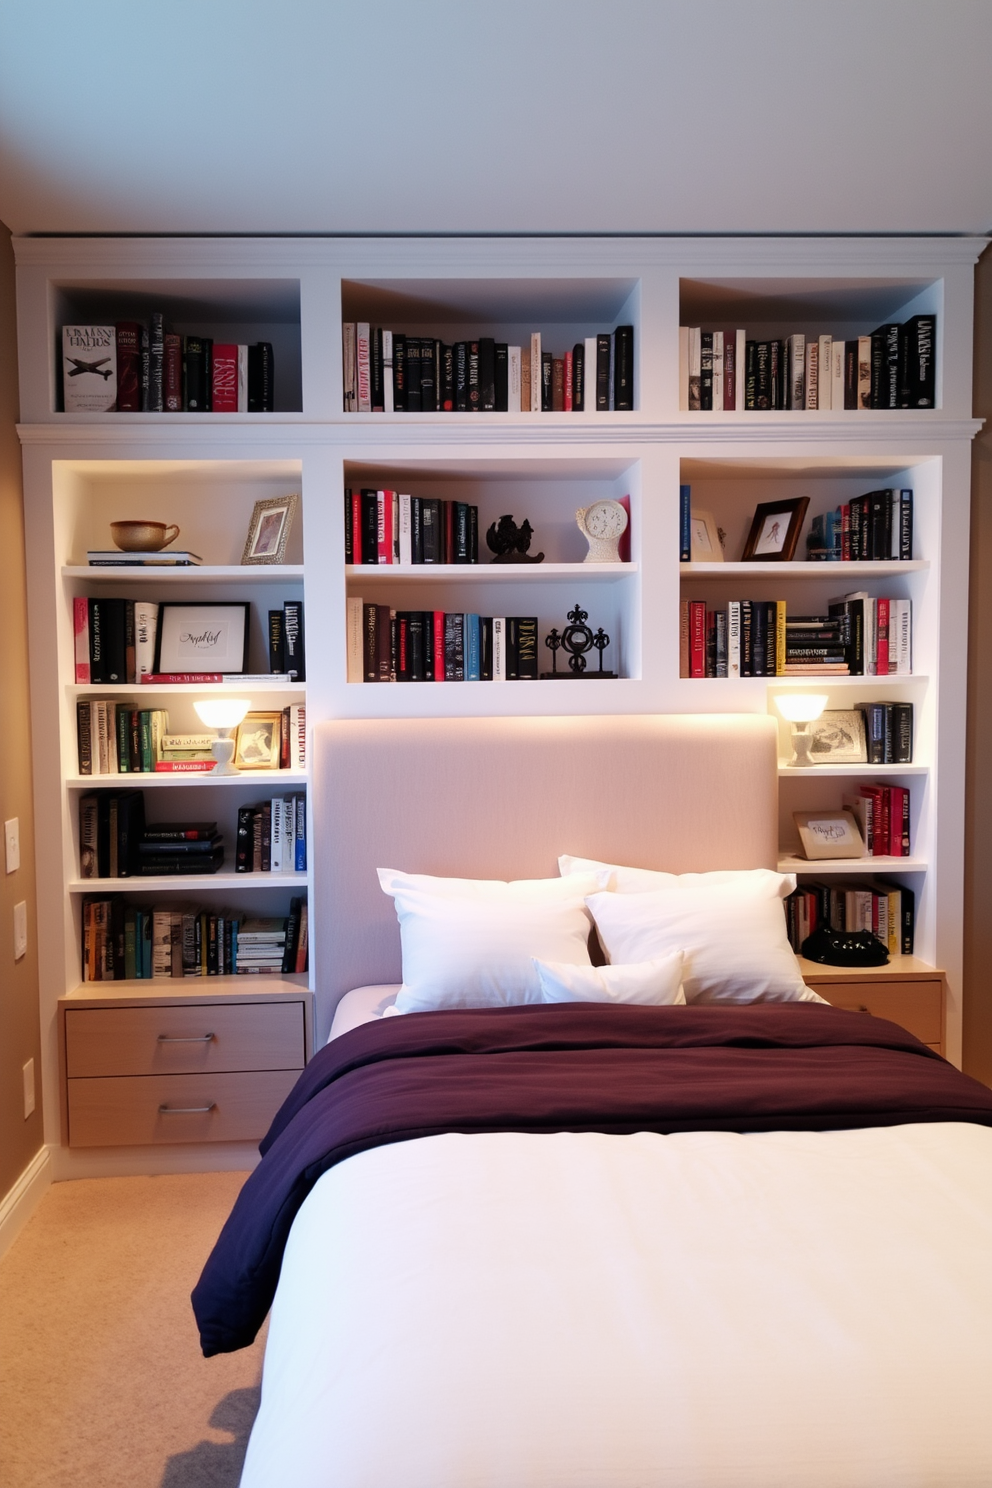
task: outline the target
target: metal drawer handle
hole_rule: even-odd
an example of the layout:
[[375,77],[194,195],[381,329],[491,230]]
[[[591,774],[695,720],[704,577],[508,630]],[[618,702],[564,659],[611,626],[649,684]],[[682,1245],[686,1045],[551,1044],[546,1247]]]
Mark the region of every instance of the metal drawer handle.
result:
[[205,1114],[210,1112],[216,1108],[216,1103],[212,1101],[209,1105],[198,1107],[183,1108],[171,1107],[164,1104],[159,1106],[159,1114]]
[[160,1034],[156,1040],[160,1043],[188,1043],[209,1042],[215,1040],[215,1034],[212,1032],[202,1036],[192,1037],[172,1037]]

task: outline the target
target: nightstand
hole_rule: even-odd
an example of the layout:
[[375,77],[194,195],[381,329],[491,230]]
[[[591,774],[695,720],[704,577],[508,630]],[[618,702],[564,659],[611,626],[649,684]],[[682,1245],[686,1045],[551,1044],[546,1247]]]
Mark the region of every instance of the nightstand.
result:
[[887,965],[875,968],[839,968],[797,958],[805,982],[833,1005],[889,1019],[905,1028],[940,1054],[944,1055],[944,1007],[945,987],[943,973],[912,956],[893,956]]

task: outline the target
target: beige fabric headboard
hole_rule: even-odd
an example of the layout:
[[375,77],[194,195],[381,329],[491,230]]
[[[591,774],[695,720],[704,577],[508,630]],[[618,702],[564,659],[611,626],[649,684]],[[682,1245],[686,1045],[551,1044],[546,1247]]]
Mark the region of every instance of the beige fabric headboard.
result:
[[313,738],[313,845],[318,1039],[325,1039],[337,1000],[353,986],[401,980],[399,939],[392,901],[378,888],[377,866],[453,876],[501,878],[556,876],[559,852],[672,871],[775,866],[777,851],[776,723],[767,715],[643,715],[637,716],[334,721],[316,725]]

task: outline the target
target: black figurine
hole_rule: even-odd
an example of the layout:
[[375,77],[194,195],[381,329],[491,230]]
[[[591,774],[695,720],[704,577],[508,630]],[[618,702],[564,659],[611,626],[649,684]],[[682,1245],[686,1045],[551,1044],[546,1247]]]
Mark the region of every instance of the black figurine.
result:
[[529,555],[528,552],[534,531],[526,518],[519,529],[510,515],[504,515],[486,531],[486,543],[495,556],[490,562],[497,563],[539,563],[544,560],[545,554]]
[[[551,680],[570,676],[574,678],[616,678],[615,672],[603,670],[603,652],[610,642],[610,637],[601,627],[594,633],[586,623],[589,614],[578,605],[566,615],[569,623],[562,633],[554,627],[545,638],[545,644],[552,652],[552,673],[542,673],[542,679]],[[587,670],[586,653],[594,649],[599,652],[599,668],[595,671]],[[568,654],[569,673],[557,672],[557,654],[560,649]]]

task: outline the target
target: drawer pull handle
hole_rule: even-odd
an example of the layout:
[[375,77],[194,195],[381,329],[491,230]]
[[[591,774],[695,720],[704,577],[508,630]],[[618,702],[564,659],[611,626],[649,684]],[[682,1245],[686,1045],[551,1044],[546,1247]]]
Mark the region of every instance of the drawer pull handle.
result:
[[215,1040],[215,1034],[211,1032],[203,1036],[191,1037],[173,1037],[160,1034],[157,1040],[160,1043],[205,1043]]
[[205,1114],[210,1112],[216,1108],[216,1103],[212,1102],[206,1106],[183,1108],[173,1107],[163,1104],[158,1107],[160,1114]]

